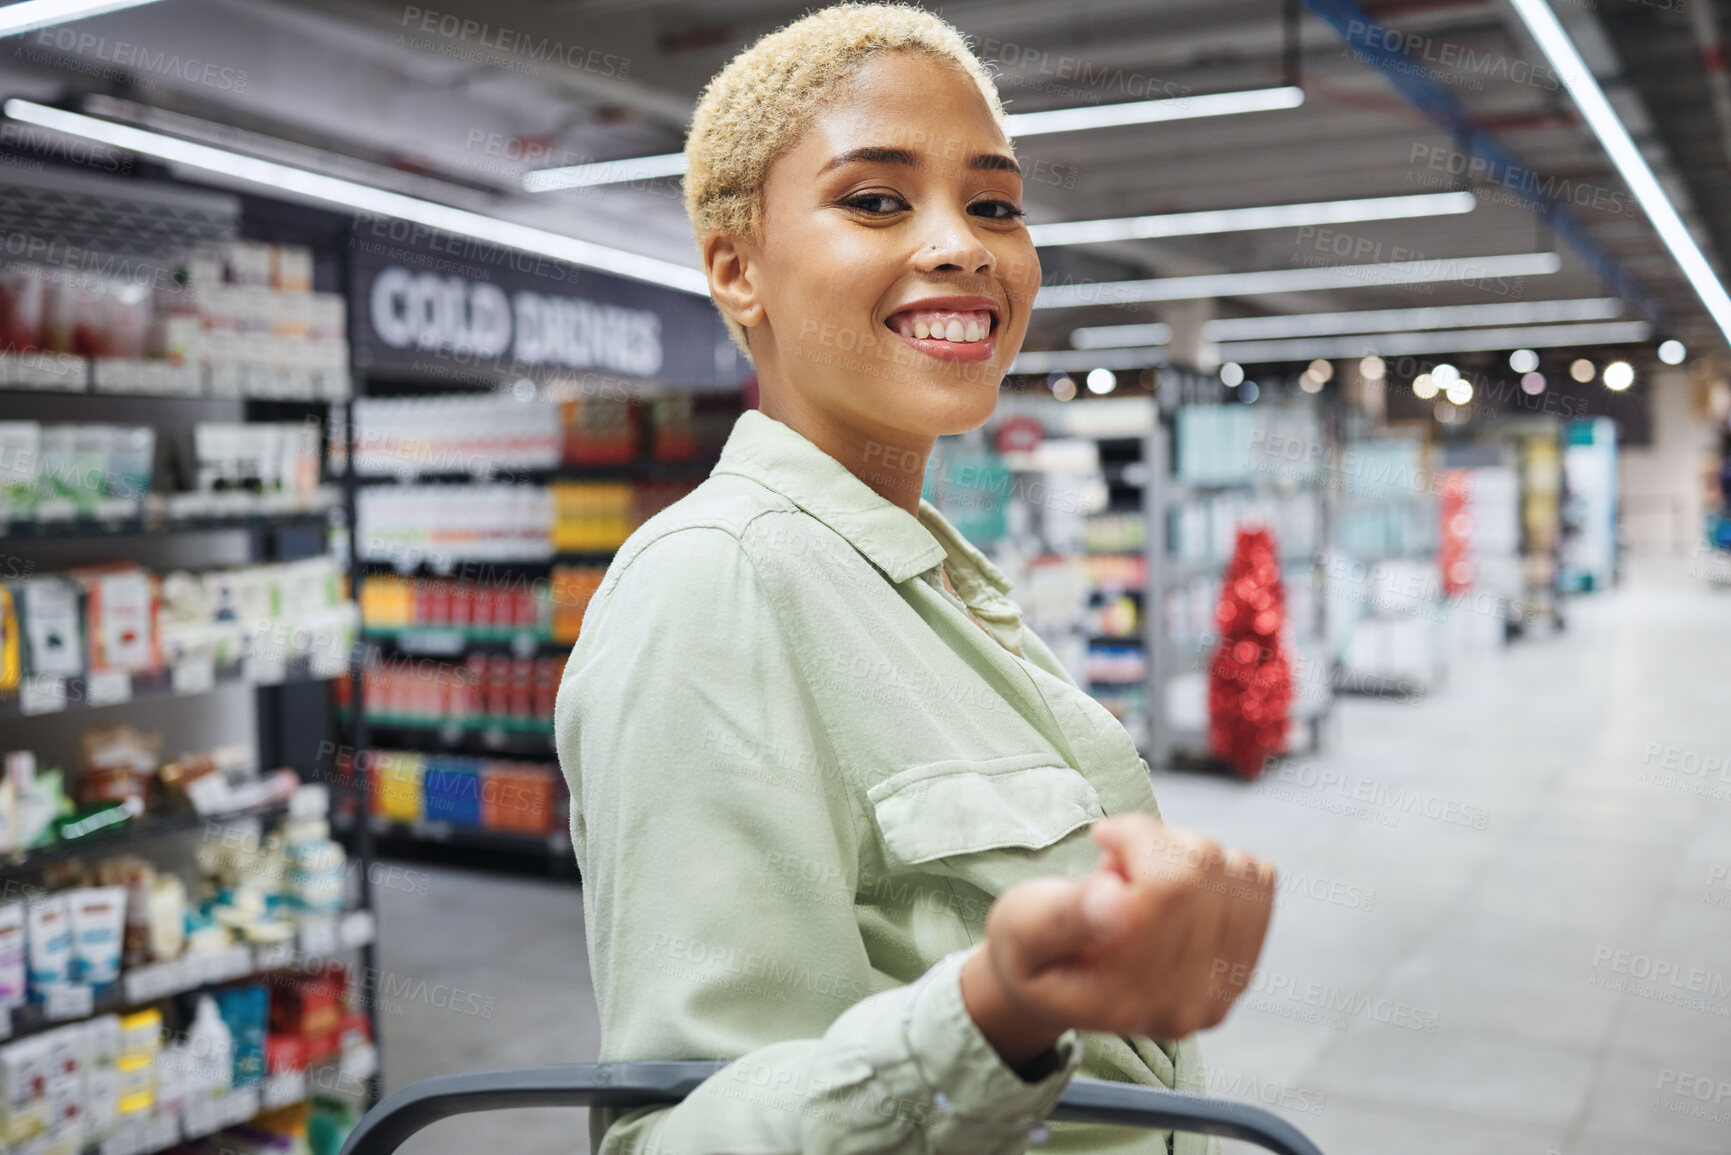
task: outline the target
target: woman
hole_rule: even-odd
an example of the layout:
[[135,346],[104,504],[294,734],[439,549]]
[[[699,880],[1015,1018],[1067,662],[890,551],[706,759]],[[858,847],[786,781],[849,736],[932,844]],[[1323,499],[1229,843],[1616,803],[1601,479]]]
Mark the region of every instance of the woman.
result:
[[1021,182],[992,81],[952,27],[916,8],[876,5],[827,8],[760,40],[720,72],[701,98],[687,144],[686,200],[716,303],[758,372],[762,409],[741,415],[709,480],[631,535],[590,604],[558,698],[559,753],[570,789],[604,1059],[730,1059],[730,1065],[678,1107],[595,1114],[591,1133],[598,1152],[1017,1152],[1036,1139],[1060,1151],[1205,1151],[1201,1137],[1040,1123],[1074,1074],[1200,1090],[1191,1031],[1217,1023],[1246,982],[1268,923],[1274,875],[1265,865],[1159,823],[1145,765],[1122,726],[1080,690],[1020,619],[1005,577],[918,496],[934,439],[982,426],[1026,331],[1040,268],[1021,216]]

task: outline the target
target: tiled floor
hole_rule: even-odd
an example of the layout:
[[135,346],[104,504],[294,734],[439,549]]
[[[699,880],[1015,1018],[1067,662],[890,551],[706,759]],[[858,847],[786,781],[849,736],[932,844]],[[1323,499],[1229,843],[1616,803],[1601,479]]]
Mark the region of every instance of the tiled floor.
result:
[[[1257,850],[1281,866],[1286,888],[1253,992],[1204,1044],[1215,1089],[1281,1108],[1331,1155],[1675,1155],[1731,1152],[1731,772],[1701,772],[1707,758],[1731,766],[1731,594],[1707,592],[1675,566],[1641,565],[1621,592],[1575,602],[1569,631],[1457,663],[1447,686],[1416,704],[1347,699],[1327,750],[1257,784],[1164,775],[1155,784],[1168,819]],[[590,1059],[598,1041],[583,949],[579,893],[572,887],[434,871],[381,889],[382,980],[407,993],[382,1028],[389,1087],[434,1073]],[[581,1112],[529,1112],[444,1122],[404,1149],[411,1155],[577,1153],[587,1147]]]

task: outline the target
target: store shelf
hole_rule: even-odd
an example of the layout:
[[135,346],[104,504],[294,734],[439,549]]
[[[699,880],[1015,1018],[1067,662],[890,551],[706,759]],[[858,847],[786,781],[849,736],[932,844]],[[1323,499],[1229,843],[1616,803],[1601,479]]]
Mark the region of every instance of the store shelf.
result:
[[[553,761],[557,758],[552,722],[539,723],[535,728],[503,728],[482,724],[429,723],[419,720],[376,716],[368,712],[367,722],[372,747],[420,753],[508,757],[517,759]],[[339,713],[345,721],[350,717],[346,710]]]
[[333,955],[371,945],[376,935],[376,921],[371,911],[357,908],[340,914],[306,918],[294,941],[267,946],[236,944],[222,951],[186,956],[172,961],[133,968],[122,973],[120,980],[98,990],[87,985],[69,984],[48,1001],[12,1008],[9,1017],[0,1012],[0,1040],[9,1040],[106,1013],[120,1013],[151,1002],[241,980],[257,978],[288,968],[316,968]]
[[287,803],[272,803],[218,814],[202,815],[146,815],[86,837],[13,851],[0,856],[0,874],[10,874],[39,868],[51,863],[93,855],[108,855],[152,841],[201,830],[212,824],[221,824],[253,818],[270,819],[287,813]]
[[616,550],[602,551],[557,551],[543,558],[494,559],[438,555],[430,556],[432,551],[423,551],[397,560],[363,559],[361,564],[367,574],[432,577],[473,576],[478,573],[499,572],[544,572],[557,565],[608,565],[616,555]]
[[242,531],[271,531],[304,527],[318,527],[328,524],[330,510],[317,509],[278,514],[226,515],[180,518],[139,516],[113,519],[17,520],[0,523],[0,540],[75,540],[91,538],[151,535],[162,533],[188,533]]
[[445,822],[429,821],[414,823],[400,823],[374,818],[371,824],[376,835],[382,838],[395,838],[495,852],[538,855],[562,855],[572,853],[568,834],[561,829],[542,834],[534,834],[463,826]]
[[405,655],[439,657],[458,657],[473,653],[501,654],[522,657],[567,651],[574,642],[561,640],[533,631],[511,630],[478,630],[459,627],[421,626],[389,630],[368,630],[363,633],[363,640]]
[[476,483],[542,485],[568,481],[660,480],[673,481],[700,481],[706,478],[719,462],[715,459],[691,462],[637,461],[604,465],[513,466],[501,465],[493,470],[440,470],[418,471],[407,469],[391,472],[358,474],[356,481],[363,485],[459,485]]
[[254,364],[234,366],[234,372],[215,373],[209,366],[177,365],[166,361],[128,358],[95,358],[47,352],[0,353],[0,391],[55,395],[193,400],[260,400],[320,403],[345,400],[351,393],[347,373],[297,367]]
[[187,661],[168,669],[127,674],[121,671],[68,678],[29,676],[18,691],[0,699],[0,719],[56,713],[69,709],[97,708],[151,698],[186,697],[209,693],[226,686],[247,685],[256,687],[324,681],[339,674],[316,674],[309,658],[295,657],[270,670],[249,661],[218,667],[207,661]]

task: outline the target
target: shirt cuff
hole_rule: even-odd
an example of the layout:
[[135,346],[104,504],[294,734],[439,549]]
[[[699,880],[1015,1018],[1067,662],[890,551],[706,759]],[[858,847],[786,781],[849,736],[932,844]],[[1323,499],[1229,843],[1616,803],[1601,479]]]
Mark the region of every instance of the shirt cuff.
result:
[[1030,1128],[1055,1106],[1084,1057],[1079,1033],[1067,1030],[1054,1045],[1058,1058],[1049,1075],[1030,1083],[1002,1060],[968,1012],[961,992],[960,973],[972,950],[950,955],[931,968],[911,1009],[907,1035],[918,1067],[929,1082],[929,1090],[948,1099],[948,1112],[977,1120],[988,1119],[1009,1127],[1026,1119]]

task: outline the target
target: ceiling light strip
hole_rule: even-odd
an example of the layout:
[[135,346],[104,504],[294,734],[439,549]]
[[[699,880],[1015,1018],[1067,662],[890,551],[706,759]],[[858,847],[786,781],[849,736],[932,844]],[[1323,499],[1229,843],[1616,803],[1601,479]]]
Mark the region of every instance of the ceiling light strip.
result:
[[0,8],[0,37],[11,36],[70,21],[144,5],[155,0],[47,0],[24,0]]
[[1047,247],[1310,226],[1460,214],[1472,211],[1477,206],[1474,194],[1465,191],[1265,206],[1034,225],[1028,229],[1036,246]]
[[1407,332],[1326,338],[1222,343],[1217,347],[1219,358],[1244,363],[1351,358],[1372,355],[1389,356],[1496,351],[1519,348],[1547,348],[1647,342],[1653,328],[1645,321]]
[[440,231],[516,249],[701,296],[708,296],[707,276],[697,269],[411,196],[12,97],[1,106],[10,118],[242,181],[363,212],[414,222]]
[[1514,8],[1573,97],[1577,106],[1722,333],[1731,341],[1731,298],[1682,220],[1562,26],[1544,0],[1510,0]]
[[1350,288],[1379,287],[1402,284],[1486,281],[1553,274],[1561,269],[1561,259],[1556,253],[1542,252],[1483,257],[1454,258],[1373,264],[1273,270],[1113,282],[1096,282],[1042,287],[1037,296],[1034,308],[1067,308]]

